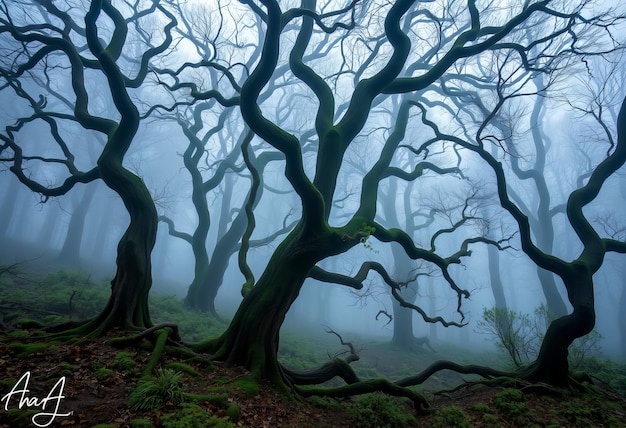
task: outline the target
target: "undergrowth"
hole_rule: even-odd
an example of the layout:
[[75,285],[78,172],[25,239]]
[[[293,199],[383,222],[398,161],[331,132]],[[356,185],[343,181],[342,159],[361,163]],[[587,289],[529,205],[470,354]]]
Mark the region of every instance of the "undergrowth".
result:
[[408,413],[406,401],[393,397],[379,393],[374,393],[361,396],[354,399],[347,408],[346,413],[351,422],[360,427],[399,428],[409,426],[416,422],[415,417]]

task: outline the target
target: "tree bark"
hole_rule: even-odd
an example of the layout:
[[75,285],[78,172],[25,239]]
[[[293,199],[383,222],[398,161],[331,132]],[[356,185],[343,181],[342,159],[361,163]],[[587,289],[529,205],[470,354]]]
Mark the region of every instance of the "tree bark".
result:
[[117,272],[111,283],[112,294],[104,310],[92,323],[97,326],[94,335],[99,335],[114,327],[119,327],[126,330],[144,329],[152,326],[148,309],[148,294],[152,283],[151,268],[151,253],[155,243],[158,220],[157,212],[152,199],[142,180],[113,160],[101,158],[99,162],[104,182],[120,195],[130,215],[130,224],[119,242],[117,249]]
[[574,309],[570,314],[553,321],[549,326],[545,336],[537,359],[530,367],[525,377],[529,380],[546,382],[552,385],[565,386],[569,383],[568,349],[574,340],[587,334],[592,331],[595,325],[594,290],[591,273],[584,265],[574,269],[565,279],[570,301]]
[[277,354],[279,342],[279,331],[288,311],[298,296],[310,270],[321,260],[329,255],[328,250],[338,246],[331,241],[334,236],[332,232],[306,233],[302,221],[283,241],[277,248],[263,273],[254,286],[245,297],[225,333],[216,340],[194,345],[195,350],[212,352],[216,359],[244,367],[251,371],[254,377],[267,379],[279,387],[284,386],[283,375],[277,360]]

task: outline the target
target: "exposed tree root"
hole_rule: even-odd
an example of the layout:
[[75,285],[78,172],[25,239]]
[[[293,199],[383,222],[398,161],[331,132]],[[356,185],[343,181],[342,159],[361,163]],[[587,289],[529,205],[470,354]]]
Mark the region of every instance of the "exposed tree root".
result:
[[[481,381],[464,383],[452,390],[452,391],[478,384],[483,384],[492,386],[523,382],[513,374],[496,370],[486,367],[474,365],[462,365],[449,361],[442,360],[434,363],[419,374],[393,382],[383,379],[360,380],[347,361],[336,358],[318,369],[300,372],[283,368],[287,380],[298,394],[304,397],[316,395],[335,397],[345,397],[380,391],[387,394],[411,399],[418,413],[423,412],[430,407],[425,397],[407,387],[421,384],[437,372],[443,370],[450,370],[463,374],[477,374],[487,379]],[[348,385],[335,388],[302,388],[301,385],[319,384],[331,379],[336,376],[341,377]]]
[[430,406],[424,396],[408,388],[402,387],[385,379],[371,379],[335,388],[304,388],[296,387],[296,390],[301,396],[306,397],[316,395],[320,396],[341,397],[346,397],[365,394],[375,392],[382,392],[393,396],[409,398],[413,403],[415,410],[419,413],[424,413]]
[[442,370],[451,370],[461,374],[476,374],[484,377],[488,379],[495,377],[515,377],[515,374],[510,373],[497,370],[487,367],[475,365],[462,365],[446,360],[439,360],[430,365],[430,366],[417,375],[407,377],[395,382],[396,385],[407,387],[421,384],[434,374]]
[[121,347],[130,346],[137,343],[141,340],[145,338],[149,335],[158,330],[169,328],[173,333],[167,337],[178,343],[181,341],[180,337],[178,333],[178,327],[176,324],[168,323],[164,323],[151,327],[131,336],[111,339],[109,342],[112,345]]
[[347,361],[340,358],[336,358],[315,369],[303,371],[291,370],[281,365],[282,370],[287,379],[287,384],[298,385],[310,385],[321,384],[336,377],[340,377],[348,384],[352,384],[360,381],[360,380]]
[[152,372],[163,355],[165,349],[165,345],[168,339],[174,332],[170,327],[165,327],[155,331],[155,344],[150,358],[143,371],[142,377],[150,376]]

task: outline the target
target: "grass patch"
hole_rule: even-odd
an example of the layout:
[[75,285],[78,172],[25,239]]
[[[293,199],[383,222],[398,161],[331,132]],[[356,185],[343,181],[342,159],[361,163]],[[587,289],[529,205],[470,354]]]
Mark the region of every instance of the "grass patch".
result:
[[185,397],[182,387],[183,383],[183,377],[181,373],[166,369],[158,369],[156,376],[142,379],[141,378],[136,388],[130,393],[128,401],[130,409],[138,411],[153,411],[166,405],[176,405],[182,403]]

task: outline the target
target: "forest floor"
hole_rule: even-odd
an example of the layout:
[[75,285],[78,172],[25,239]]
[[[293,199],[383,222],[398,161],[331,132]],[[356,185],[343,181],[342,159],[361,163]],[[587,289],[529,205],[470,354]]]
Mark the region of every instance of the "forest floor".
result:
[[[63,398],[47,404],[46,411],[51,412],[58,401],[58,413],[72,412],[70,416],[57,417],[50,426],[105,427],[196,426],[193,413],[204,412],[203,419],[214,415],[213,426],[282,427],[359,427],[385,426],[366,410],[364,401],[359,409],[354,400],[295,400],[262,383],[256,388],[246,381],[247,373],[241,369],[218,364],[208,367],[199,363],[185,362],[198,373],[184,375],[184,392],[199,394],[212,394],[213,398],[200,399],[184,414],[178,413],[181,408],[167,402],[156,411],[144,412],[131,411],[128,404],[129,393],[137,386],[142,368],[150,358],[150,351],[137,348],[119,349],[108,344],[108,337],[72,345],[38,342],[27,345],[24,337],[16,338],[15,331],[11,338],[4,334],[0,338],[0,385],[3,398],[0,410],[0,427],[34,426],[31,418],[41,407],[19,407],[20,393],[5,398],[10,391],[26,389],[25,378],[16,389],[18,379],[30,372],[27,397],[56,397],[62,392]],[[425,415],[415,415],[407,403],[401,401],[398,409],[407,413],[406,426],[425,427],[524,427],[528,426],[555,427],[626,427],[626,400],[621,396],[594,387],[594,392],[581,393],[541,394],[501,388],[473,387],[446,395],[428,396],[434,409]],[[165,367],[182,367],[180,359],[166,354],[160,364]],[[226,409],[232,404],[239,408],[238,417]],[[50,417],[39,417],[40,426],[50,421]],[[117,364],[121,352],[126,358],[126,364]],[[61,387],[58,382],[63,376],[66,382]]]
[[[500,387],[473,387],[446,394],[434,393],[477,378],[446,371],[438,373],[416,389],[425,395],[432,407],[427,414],[417,415],[407,400],[375,394],[339,400],[318,398],[294,399],[263,383],[257,386],[242,369],[217,363],[208,365],[165,354],[158,365],[182,376],[182,390],[197,397],[186,396],[186,403],[176,405],[168,399],[153,411],[132,411],[128,398],[139,389],[141,375],[151,355],[151,344],[120,349],[109,344],[115,333],[101,339],[83,340],[76,344],[52,343],[33,337],[33,330],[13,329],[12,324],[22,317],[36,318],[48,325],[68,319],[51,313],[71,309],[69,316],[88,318],[97,314],[106,302],[111,289],[107,283],[100,284],[88,274],[54,270],[54,265],[43,269],[44,259],[39,257],[38,262],[19,267],[24,274],[0,276],[0,300],[5,304],[0,310],[0,428],[34,427],[32,417],[42,411],[42,405],[31,400],[49,398],[44,411],[60,413],[72,414],[54,419],[40,415],[39,426],[111,427],[194,427],[213,426],[224,428],[241,426],[256,427],[430,427],[626,427],[626,365],[594,359],[591,373],[612,384],[615,390],[590,385],[586,391],[551,391],[531,386],[515,389]],[[477,363],[494,367],[500,360],[464,348],[433,342],[436,351],[408,352],[393,348],[386,342],[346,333],[345,338],[358,344],[360,360],[352,365],[362,379],[382,376],[391,380],[418,373],[438,358],[451,359],[462,364]],[[295,331],[281,333],[280,360],[290,368],[303,369],[314,367],[324,362],[341,347],[336,337],[324,333],[313,335],[294,325]],[[153,322],[172,322],[178,324],[184,340],[195,341],[218,336],[226,326],[184,309],[181,302],[171,296],[151,296]],[[21,393],[10,394],[24,389],[23,398],[32,398],[20,406]]]

